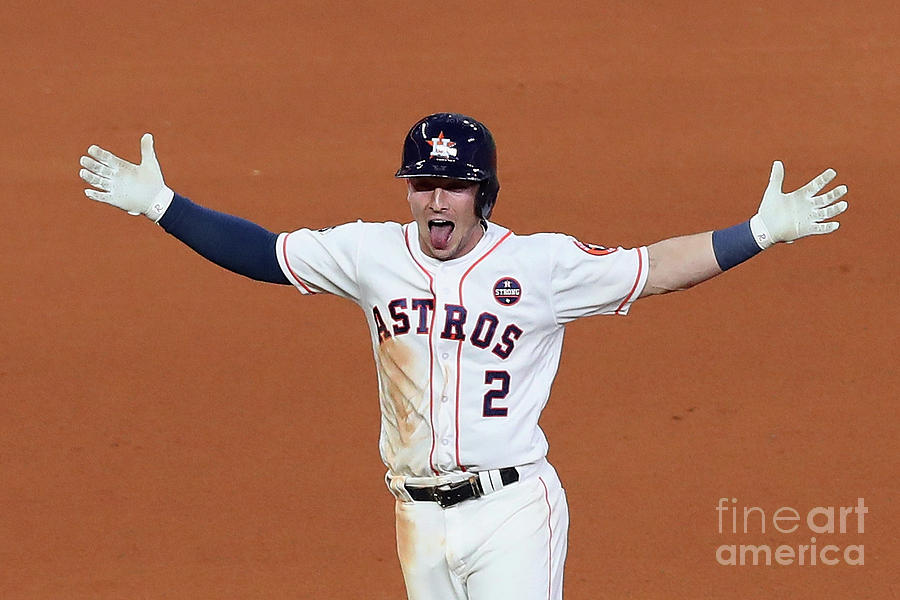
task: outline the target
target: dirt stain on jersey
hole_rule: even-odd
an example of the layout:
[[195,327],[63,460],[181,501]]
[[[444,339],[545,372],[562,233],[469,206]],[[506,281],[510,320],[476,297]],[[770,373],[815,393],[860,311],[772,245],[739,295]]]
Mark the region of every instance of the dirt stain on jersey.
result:
[[410,449],[418,443],[430,437],[427,415],[424,411],[428,405],[424,397],[423,383],[416,380],[420,378],[412,349],[390,337],[378,346],[377,362],[382,393],[382,402],[388,425],[392,425],[395,431],[386,431],[391,452],[394,456],[403,449]]

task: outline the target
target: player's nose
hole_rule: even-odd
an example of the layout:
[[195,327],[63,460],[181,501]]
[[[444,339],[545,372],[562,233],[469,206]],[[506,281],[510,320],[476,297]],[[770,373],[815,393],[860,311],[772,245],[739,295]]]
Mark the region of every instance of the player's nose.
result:
[[429,206],[435,210],[442,210],[448,208],[447,193],[442,187],[435,187],[431,194]]

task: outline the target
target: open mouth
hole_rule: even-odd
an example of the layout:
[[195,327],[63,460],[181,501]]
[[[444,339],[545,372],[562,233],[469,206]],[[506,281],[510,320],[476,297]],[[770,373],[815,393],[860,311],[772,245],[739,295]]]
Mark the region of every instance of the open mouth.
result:
[[455,226],[453,222],[440,219],[430,219],[428,224],[431,242],[432,247],[438,250],[442,250],[447,248],[453,231]]

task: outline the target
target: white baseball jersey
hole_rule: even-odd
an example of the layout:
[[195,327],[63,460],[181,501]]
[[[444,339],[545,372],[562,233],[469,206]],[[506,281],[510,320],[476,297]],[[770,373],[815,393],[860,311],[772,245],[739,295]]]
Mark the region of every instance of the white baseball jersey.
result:
[[547,401],[560,359],[565,324],[577,318],[603,314],[625,314],[645,284],[648,271],[647,247],[609,249],[580,242],[568,235],[549,233],[520,236],[492,222],[473,251],[457,259],[442,261],[426,256],[420,248],[416,224],[357,222],[318,231],[303,229],[278,236],[277,258],[287,278],[304,294],[329,293],[354,300],[366,314],[376,362],[382,416],[380,446],[383,461],[393,476],[426,477],[528,464],[542,459],[548,451],[547,439],[537,423]]

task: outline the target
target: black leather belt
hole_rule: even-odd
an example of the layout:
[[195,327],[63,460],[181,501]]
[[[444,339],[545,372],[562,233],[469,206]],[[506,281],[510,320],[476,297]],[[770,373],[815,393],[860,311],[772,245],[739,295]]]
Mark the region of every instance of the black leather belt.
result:
[[[473,474],[469,479],[439,486],[427,487],[418,487],[404,486],[411,498],[416,501],[435,501],[444,509],[469,499],[484,496],[485,494],[478,476]],[[519,481],[519,474],[515,466],[499,469],[500,478],[504,486]]]

